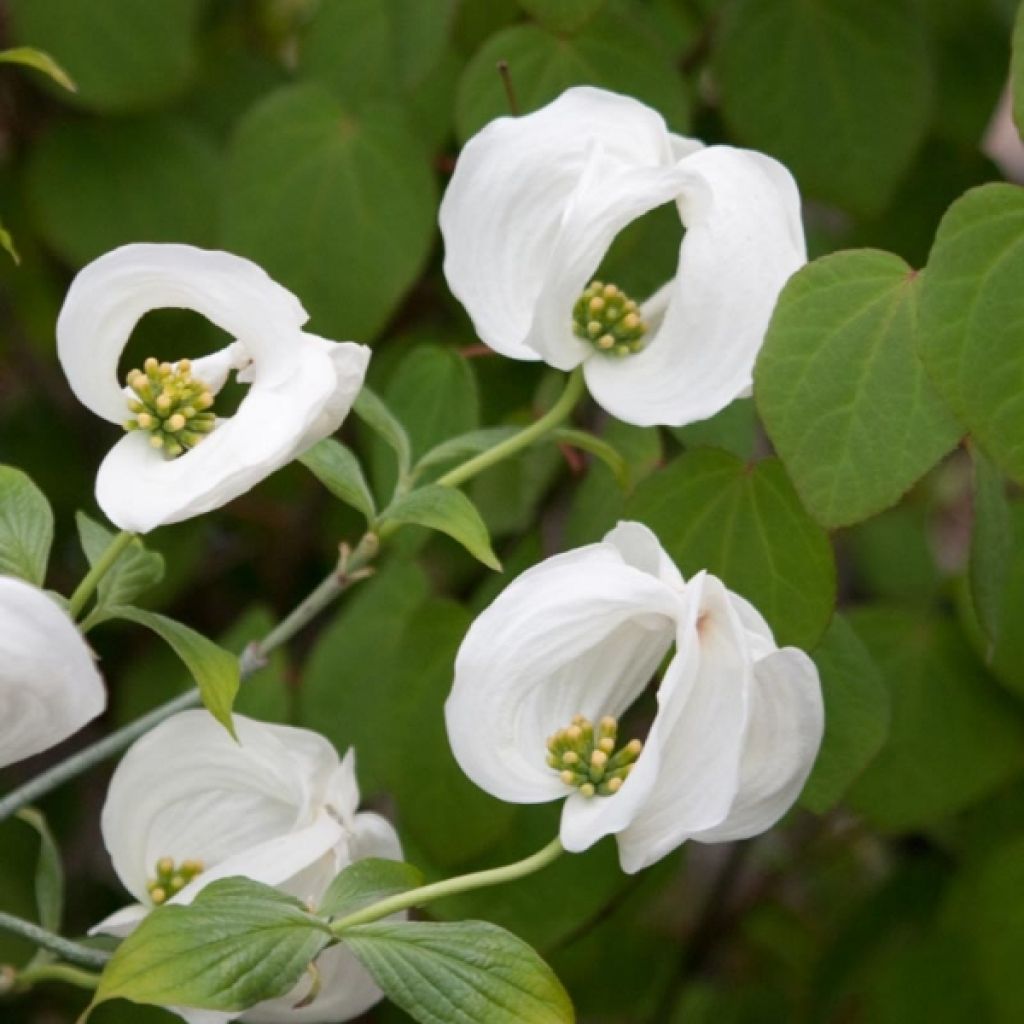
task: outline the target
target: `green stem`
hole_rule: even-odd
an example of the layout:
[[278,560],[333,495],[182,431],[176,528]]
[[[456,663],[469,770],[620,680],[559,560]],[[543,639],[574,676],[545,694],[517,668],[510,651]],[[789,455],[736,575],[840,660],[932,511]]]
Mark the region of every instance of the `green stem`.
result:
[[137,535],[128,531],[121,531],[112,541],[83,579],[69,600],[68,612],[73,619],[77,619],[102,579],[113,566],[122,553]]
[[47,949],[70,963],[89,968],[102,969],[110,958],[110,954],[101,950],[91,948],[61,937],[32,922],[27,921],[0,910],[0,929],[29,940],[39,947]]
[[338,936],[347,929],[355,926],[372,922],[411,908],[422,906],[438,899],[477,889],[510,882],[537,872],[557,859],[564,851],[561,840],[557,838],[538,852],[522,860],[501,867],[459,876],[411,890],[385,899],[332,922],[330,926],[333,933]]
[[528,447],[567,419],[583,393],[584,389],[582,370],[578,367],[569,375],[564,391],[552,407],[536,421],[506,440],[462,463],[437,479],[439,485],[455,487],[510,456]]
[[[0,799],[0,822],[93,766],[119,754],[137,739],[174,714],[200,704],[199,690],[193,688],[64,760]],[[259,642],[250,646],[241,657],[241,678],[248,678],[265,665],[267,655],[287,641],[346,589],[368,575],[367,566],[377,552],[377,537],[368,533],[352,552],[344,547],[337,567],[307,598]]]
[[98,986],[101,975],[65,964],[39,964],[16,972],[13,981],[13,990],[17,992],[26,991],[39,982],[58,981],[89,990],[95,990]]

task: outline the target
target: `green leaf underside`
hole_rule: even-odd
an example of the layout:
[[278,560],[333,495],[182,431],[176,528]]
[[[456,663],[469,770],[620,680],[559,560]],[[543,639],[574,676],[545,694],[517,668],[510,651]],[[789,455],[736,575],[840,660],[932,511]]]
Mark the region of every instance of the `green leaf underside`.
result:
[[342,917],[391,896],[417,888],[423,884],[423,877],[419,869],[407,863],[379,858],[367,858],[354,863],[335,877],[321,901],[319,913],[332,917]]
[[174,651],[188,669],[200,690],[203,703],[210,713],[234,736],[231,712],[240,682],[239,662],[236,657],[193,629],[157,613],[133,607],[111,606],[104,611],[107,617],[129,620],[149,629],[161,637]]
[[576,1019],[569,997],[554,974],[534,950],[507,931],[485,922],[470,921],[446,924],[420,923],[377,923],[356,927],[344,933],[344,942],[370,972],[387,996],[421,1024],[570,1024]]
[[151,912],[117,950],[103,974],[93,1005],[116,998],[149,1005],[175,1005],[222,1011],[241,1011],[265,1000],[284,996],[294,988],[312,961],[333,939],[327,927],[297,900],[274,889],[244,878],[229,878],[210,883],[189,906],[167,905]]
[[880,251],[864,250],[831,254],[803,268],[785,285],[755,369],[755,397],[766,428],[806,507],[826,527],[846,525],[865,519],[898,501],[906,490],[957,443],[962,430],[934,392],[915,352],[917,277],[900,258]]
[[381,399],[369,387],[363,386],[353,406],[353,411],[360,420],[383,440],[395,453],[399,469],[399,475],[403,476],[408,472],[411,465],[411,445],[408,433],[405,428],[391,412]]
[[59,850],[54,837],[44,816],[33,808],[23,808],[16,816],[35,830],[39,837],[40,843],[34,881],[39,923],[50,932],[59,933],[63,916],[64,894],[64,873]]
[[76,91],[75,83],[59,64],[48,53],[32,47],[18,47],[0,51],[0,63],[13,63],[28,67],[41,72],[46,75],[59,85],[71,92]]
[[0,222],[0,248],[7,252],[15,264],[20,264],[21,259],[12,236],[9,231],[4,228],[2,222]]
[[391,504],[382,515],[381,521],[420,525],[442,532],[453,538],[482,563],[496,571],[501,571],[501,564],[491,546],[487,528],[473,503],[461,491],[435,484],[428,484],[401,497]]
[[332,438],[325,438],[306,452],[299,459],[335,497],[356,509],[366,518],[368,524],[374,520],[376,513],[375,503],[359,462],[353,452],[343,444]]
[[769,459],[752,466],[733,455],[717,449],[699,448],[683,454],[662,470],[644,480],[626,505],[625,516],[651,526],[686,577],[705,569],[722,578],[726,585],[751,601],[771,623],[780,644],[795,644],[809,650],[823,633],[832,613],[836,587],[834,559],[827,535],[805,512],[779,460]]
[[1024,135],[1024,6],[1018,10],[1013,33],[1011,68],[1011,79],[1012,107],[1014,119],[1018,132]]
[[0,573],[17,576],[39,586],[44,582],[49,554],[53,539],[53,513],[45,496],[26,474],[14,467],[0,466]]
[[[165,567],[163,556],[157,552],[148,551],[137,537],[121,554],[97,586],[100,605],[129,606],[138,596],[162,580]],[[75,516],[80,542],[90,566],[94,565],[115,538],[115,534],[94,521],[80,510]]]
[[429,468],[467,459],[491,448],[515,435],[521,428],[513,426],[496,426],[470,431],[440,443],[425,453],[418,461],[416,466],[417,472]]
[[999,639],[1004,588],[1010,571],[1014,531],[1004,478],[976,448],[971,451],[974,472],[973,513],[969,569],[970,592],[977,617],[989,641],[993,644]]
[[1024,347],[1020,342],[1024,319],[1024,190],[1014,185],[992,184],[973,189],[951,206],[941,222],[925,273],[920,306],[919,353],[934,383],[964,427],[968,429],[985,453],[1018,482],[1024,482]]

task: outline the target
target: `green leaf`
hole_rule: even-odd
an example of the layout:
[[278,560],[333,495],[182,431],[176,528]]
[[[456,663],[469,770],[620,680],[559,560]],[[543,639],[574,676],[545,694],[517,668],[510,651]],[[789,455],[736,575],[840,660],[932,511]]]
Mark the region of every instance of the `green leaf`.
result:
[[101,979],[92,1006],[118,997],[149,1005],[182,1005],[211,1010],[242,1011],[262,1001],[288,995],[317,955],[332,941],[327,925],[305,910],[298,900],[262,884],[238,877],[216,881],[203,889],[189,906],[167,905],[152,911],[116,950]]
[[914,0],[815,0],[739,0],[727,8],[715,51],[715,67],[723,113],[741,143],[776,156],[793,171],[804,190],[862,213],[881,209],[909,166],[927,128],[930,103],[930,69],[926,41]]
[[969,580],[973,604],[979,621],[990,642],[994,643],[999,639],[1003,597],[1011,562],[1013,539],[1013,526],[1010,506],[1003,477],[977,449],[971,449],[974,477],[973,520],[969,569]]
[[1019,133],[1024,134],[1024,7],[1018,9],[1016,20],[1014,25],[1011,55],[1011,85],[1013,117]]
[[373,522],[376,512],[374,500],[358,460],[349,448],[333,438],[325,438],[311,448],[299,459],[333,495],[362,513],[369,524]]
[[16,264],[20,264],[21,260],[20,256],[15,246],[12,235],[3,226],[0,222],[0,247],[5,250]]
[[572,32],[594,17],[606,4],[608,0],[519,0],[520,5],[535,19],[554,31],[563,32]]
[[549,967],[532,948],[504,930],[484,922],[471,921],[455,923],[376,923],[346,930],[343,941],[370,972],[387,996],[421,1024],[570,1024],[576,1019],[569,997]]
[[9,466],[0,466],[0,574],[16,575],[40,587],[44,582],[49,554],[53,539],[53,513],[45,496],[26,474],[20,470]]
[[[1009,510],[1011,542],[1008,549],[1004,575],[997,594],[988,594],[983,601],[996,597],[997,625],[1001,625],[996,634],[994,645],[988,645],[985,652],[991,668],[1002,682],[1016,695],[1024,698],[1024,632],[1016,625],[1024,620],[1024,503],[1018,500],[1010,503]],[[988,564],[987,573],[996,573],[982,588],[985,593],[998,583],[998,577],[1004,573],[991,563],[998,557],[999,542],[979,563],[972,564],[970,574],[981,573],[983,564]]]
[[[162,580],[165,567],[164,558],[160,553],[147,550],[141,539],[135,538],[117,559],[98,585],[99,605],[130,605],[137,597]],[[78,511],[75,516],[79,539],[90,566],[94,565],[107,549],[115,538],[115,534],[94,521],[82,511]]]
[[599,458],[612,472],[621,489],[628,490],[631,482],[629,465],[621,453],[613,446],[606,441],[585,431],[567,428],[558,428],[549,435],[551,440],[585,451]]
[[389,522],[420,525],[442,532],[453,538],[481,562],[495,571],[501,572],[501,564],[493,551],[487,529],[475,506],[461,491],[429,483],[397,499],[382,513],[381,523]]
[[530,112],[548,103],[570,86],[588,84],[631,95],[657,109],[675,131],[687,128],[691,106],[683,81],[668,59],[632,21],[611,12],[591,22],[578,34],[566,37],[535,25],[518,25],[501,31],[486,42],[466,67],[459,85],[456,109],[456,124],[460,137],[465,141],[492,119],[510,113],[505,89],[496,68],[499,61],[506,61],[520,113]]
[[801,797],[801,804],[816,813],[822,813],[836,804],[879,752],[888,733],[891,709],[889,693],[867,649],[844,618],[836,614],[812,656],[820,672],[825,703],[825,733],[821,749]]
[[368,339],[379,333],[423,268],[435,235],[436,185],[427,154],[400,111],[375,107],[372,115],[358,120],[322,87],[308,83],[279,89],[257,104],[239,123],[230,149],[224,210],[224,236],[227,247],[255,259],[277,279],[301,296],[312,317],[313,329],[332,337]]
[[240,682],[239,663],[236,657],[196,631],[163,615],[133,607],[110,606],[105,609],[105,617],[123,619],[134,622],[156,633],[171,647],[190,672],[200,690],[203,703],[213,716],[234,736],[231,712]]
[[34,148],[27,168],[27,199],[37,227],[44,240],[73,265],[81,265],[117,246],[143,239],[153,242],[180,242],[209,247],[217,240],[217,213],[222,171],[220,154],[212,139],[188,122],[169,114],[147,118],[69,120],[55,123]]
[[317,912],[328,917],[342,917],[386,898],[417,888],[423,884],[423,874],[414,866],[403,862],[379,858],[366,858],[351,864],[333,879],[321,902]]
[[880,669],[892,702],[890,733],[885,745],[850,792],[850,804],[878,828],[897,830],[916,829],[952,815],[988,795],[1024,770],[1024,724],[1015,706],[986,673],[952,622],[893,607],[877,607],[854,611],[850,621]]
[[919,351],[936,387],[985,452],[1009,475],[1024,482],[1024,348],[1020,343],[1019,325],[1024,319],[1024,290],[1019,286],[1024,274],[1024,191],[1014,185],[992,184],[973,189],[951,206],[940,225],[924,277],[920,309]]
[[405,428],[385,404],[369,387],[364,385],[352,408],[355,415],[391,447],[397,458],[399,479],[406,477],[410,470],[412,457],[411,441]]
[[513,426],[496,426],[469,431],[444,441],[427,451],[416,464],[417,473],[429,468],[465,460],[491,448],[515,435],[521,428]]
[[140,4],[135,0],[92,0],[84,6],[76,0],[15,0],[9,5],[16,39],[55,55],[79,87],[73,98],[75,104],[106,113],[121,113],[153,108],[180,94],[191,81],[196,65],[196,40],[203,0],[162,0],[157,4]]
[[0,51],[0,62],[18,64],[35,69],[46,75],[63,88],[71,92],[78,91],[75,83],[59,64],[47,53],[32,47],[19,47]]
[[755,398],[766,428],[806,507],[826,527],[846,525],[868,518],[898,501],[905,491],[955,445],[962,431],[933,391],[915,351],[917,275],[898,257],[875,250],[840,252],[815,261],[792,277],[781,294],[755,369]]
[[832,614],[836,585],[834,560],[828,537],[804,510],[780,462],[772,458],[752,466],[724,451],[700,448],[686,453],[640,484],[625,508],[627,518],[638,519],[652,528],[686,577],[706,568],[755,605],[772,625],[779,643],[811,648],[823,633]]
[[16,816],[36,831],[40,840],[39,852],[35,875],[35,891],[39,923],[46,929],[55,933],[60,933],[63,916],[64,894],[64,874],[58,847],[44,816],[33,808],[23,808]]
[[724,409],[709,419],[679,427],[668,428],[670,433],[686,448],[705,446],[721,448],[745,459],[752,459],[758,432],[756,411],[753,399],[736,399]]

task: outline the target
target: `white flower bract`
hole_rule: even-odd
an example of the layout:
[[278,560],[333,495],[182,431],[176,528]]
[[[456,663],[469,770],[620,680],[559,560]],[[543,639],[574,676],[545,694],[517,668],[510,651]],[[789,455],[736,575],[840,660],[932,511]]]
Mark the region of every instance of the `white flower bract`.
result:
[[[777,648],[770,627],[753,607],[706,572],[685,582],[653,534],[639,523],[621,523],[601,542],[549,558],[516,578],[473,623],[456,657],[454,686],[445,707],[449,739],[458,764],[475,783],[500,799],[524,804],[566,798],[559,834],[570,852],[586,849],[605,835],[616,834],[623,870],[635,873],[687,841],[716,842],[745,838],[768,829],[789,809],[801,791],[820,747],[824,720],[820,682],[814,663],[798,648]],[[605,716],[619,717],[640,695],[674,645],[674,653],[657,688],[657,710],[639,756],[615,793],[588,796],[569,785],[549,763],[548,740],[580,714],[596,724]]]
[[90,649],[65,611],[45,592],[18,578],[0,576],[0,767],[44,751],[71,736],[105,709],[107,693]]
[[[670,133],[660,115],[636,100],[595,88],[578,86],[529,116],[493,120],[464,146],[441,206],[440,223],[445,245],[444,269],[450,288],[468,312],[482,341],[499,353],[521,360],[540,360],[565,371],[582,364],[589,390],[601,406],[622,420],[639,425],[681,425],[709,417],[750,390],[754,363],[780,290],[807,258],[797,188],[787,168],[762,153],[725,146],[708,146]],[[617,234],[639,216],[674,201],[685,229],[676,276],[639,307],[650,330],[640,351],[621,357],[600,351],[573,332],[573,309]]]
[[[357,811],[359,797],[352,751],[341,761],[328,740],[309,730],[266,724],[235,714],[238,743],[205,711],[186,711],[167,720],[134,744],[115,770],[101,818],[102,836],[120,880],[138,902],[111,916],[92,930],[117,935],[127,935],[153,908],[152,881],[162,860],[178,866],[197,861],[202,871],[162,902],[189,903],[204,886],[220,878],[242,876],[276,887],[316,907],[332,879],[351,862],[367,857],[401,859],[401,846],[392,825],[377,814]],[[237,1018],[255,1024],[338,1022],[358,1016],[380,999],[382,993],[353,955],[341,946],[331,946],[317,958],[322,988],[310,1005],[294,1009],[310,986],[305,979],[288,996],[262,1003],[240,1014],[172,1008],[192,1024],[212,1024]]]
[[58,355],[74,394],[94,413],[120,426],[127,420],[129,393],[118,376],[118,361],[137,321],[150,310],[173,307],[195,310],[237,340],[219,352],[192,362],[193,373],[216,395],[234,370],[250,387],[235,415],[217,420],[215,428],[198,445],[173,460],[151,447],[144,431],[131,432],[119,440],[101,464],[96,483],[97,501],[109,519],[123,529],[142,532],[207,512],[234,499],[339,427],[361,387],[370,355],[367,347],[350,342],[336,343],[301,331],[308,317],[297,298],[249,261],[228,253],[172,244],[133,244],[109,252],[84,268],[73,281],[57,323]]

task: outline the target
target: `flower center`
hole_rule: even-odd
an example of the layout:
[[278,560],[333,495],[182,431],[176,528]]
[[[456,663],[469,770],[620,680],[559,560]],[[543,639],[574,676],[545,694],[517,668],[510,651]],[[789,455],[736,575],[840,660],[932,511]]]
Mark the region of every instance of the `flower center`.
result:
[[154,904],[158,906],[166,902],[178,893],[205,869],[201,860],[186,860],[177,865],[171,857],[162,857],[156,862],[155,876],[148,881],[147,889]]
[[573,311],[573,329],[576,336],[590,342],[601,352],[622,357],[640,351],[643,347],[643,340],[648,328],[641,316],[636,302],[614,284],[605,284],[596,280],[591,282],[574,304]]
[[215,427],[216,417],[211,410],[215,399],[209,388],[200,380],[192,376],[190,360],[185,359],[173,364],[159,361],[151,357],[145,361],[143,370],[134,369],[128,373],[126,381],[136,397],[128,400],[128,408],[135,416],[124,422],[125,431],[141,430],[149,433],[151,446],[161,450],[171,459],[196,446]]
[[564,783],[577,789],[585,797],[613,795],[619,791],[643,748],[642,742],[635,738],[617,750],[618,722],[611,716],[603,717],[596,727],[583,715],[576,715],[568,727],[557,732],[547,740],[547,764],[558,772]]

